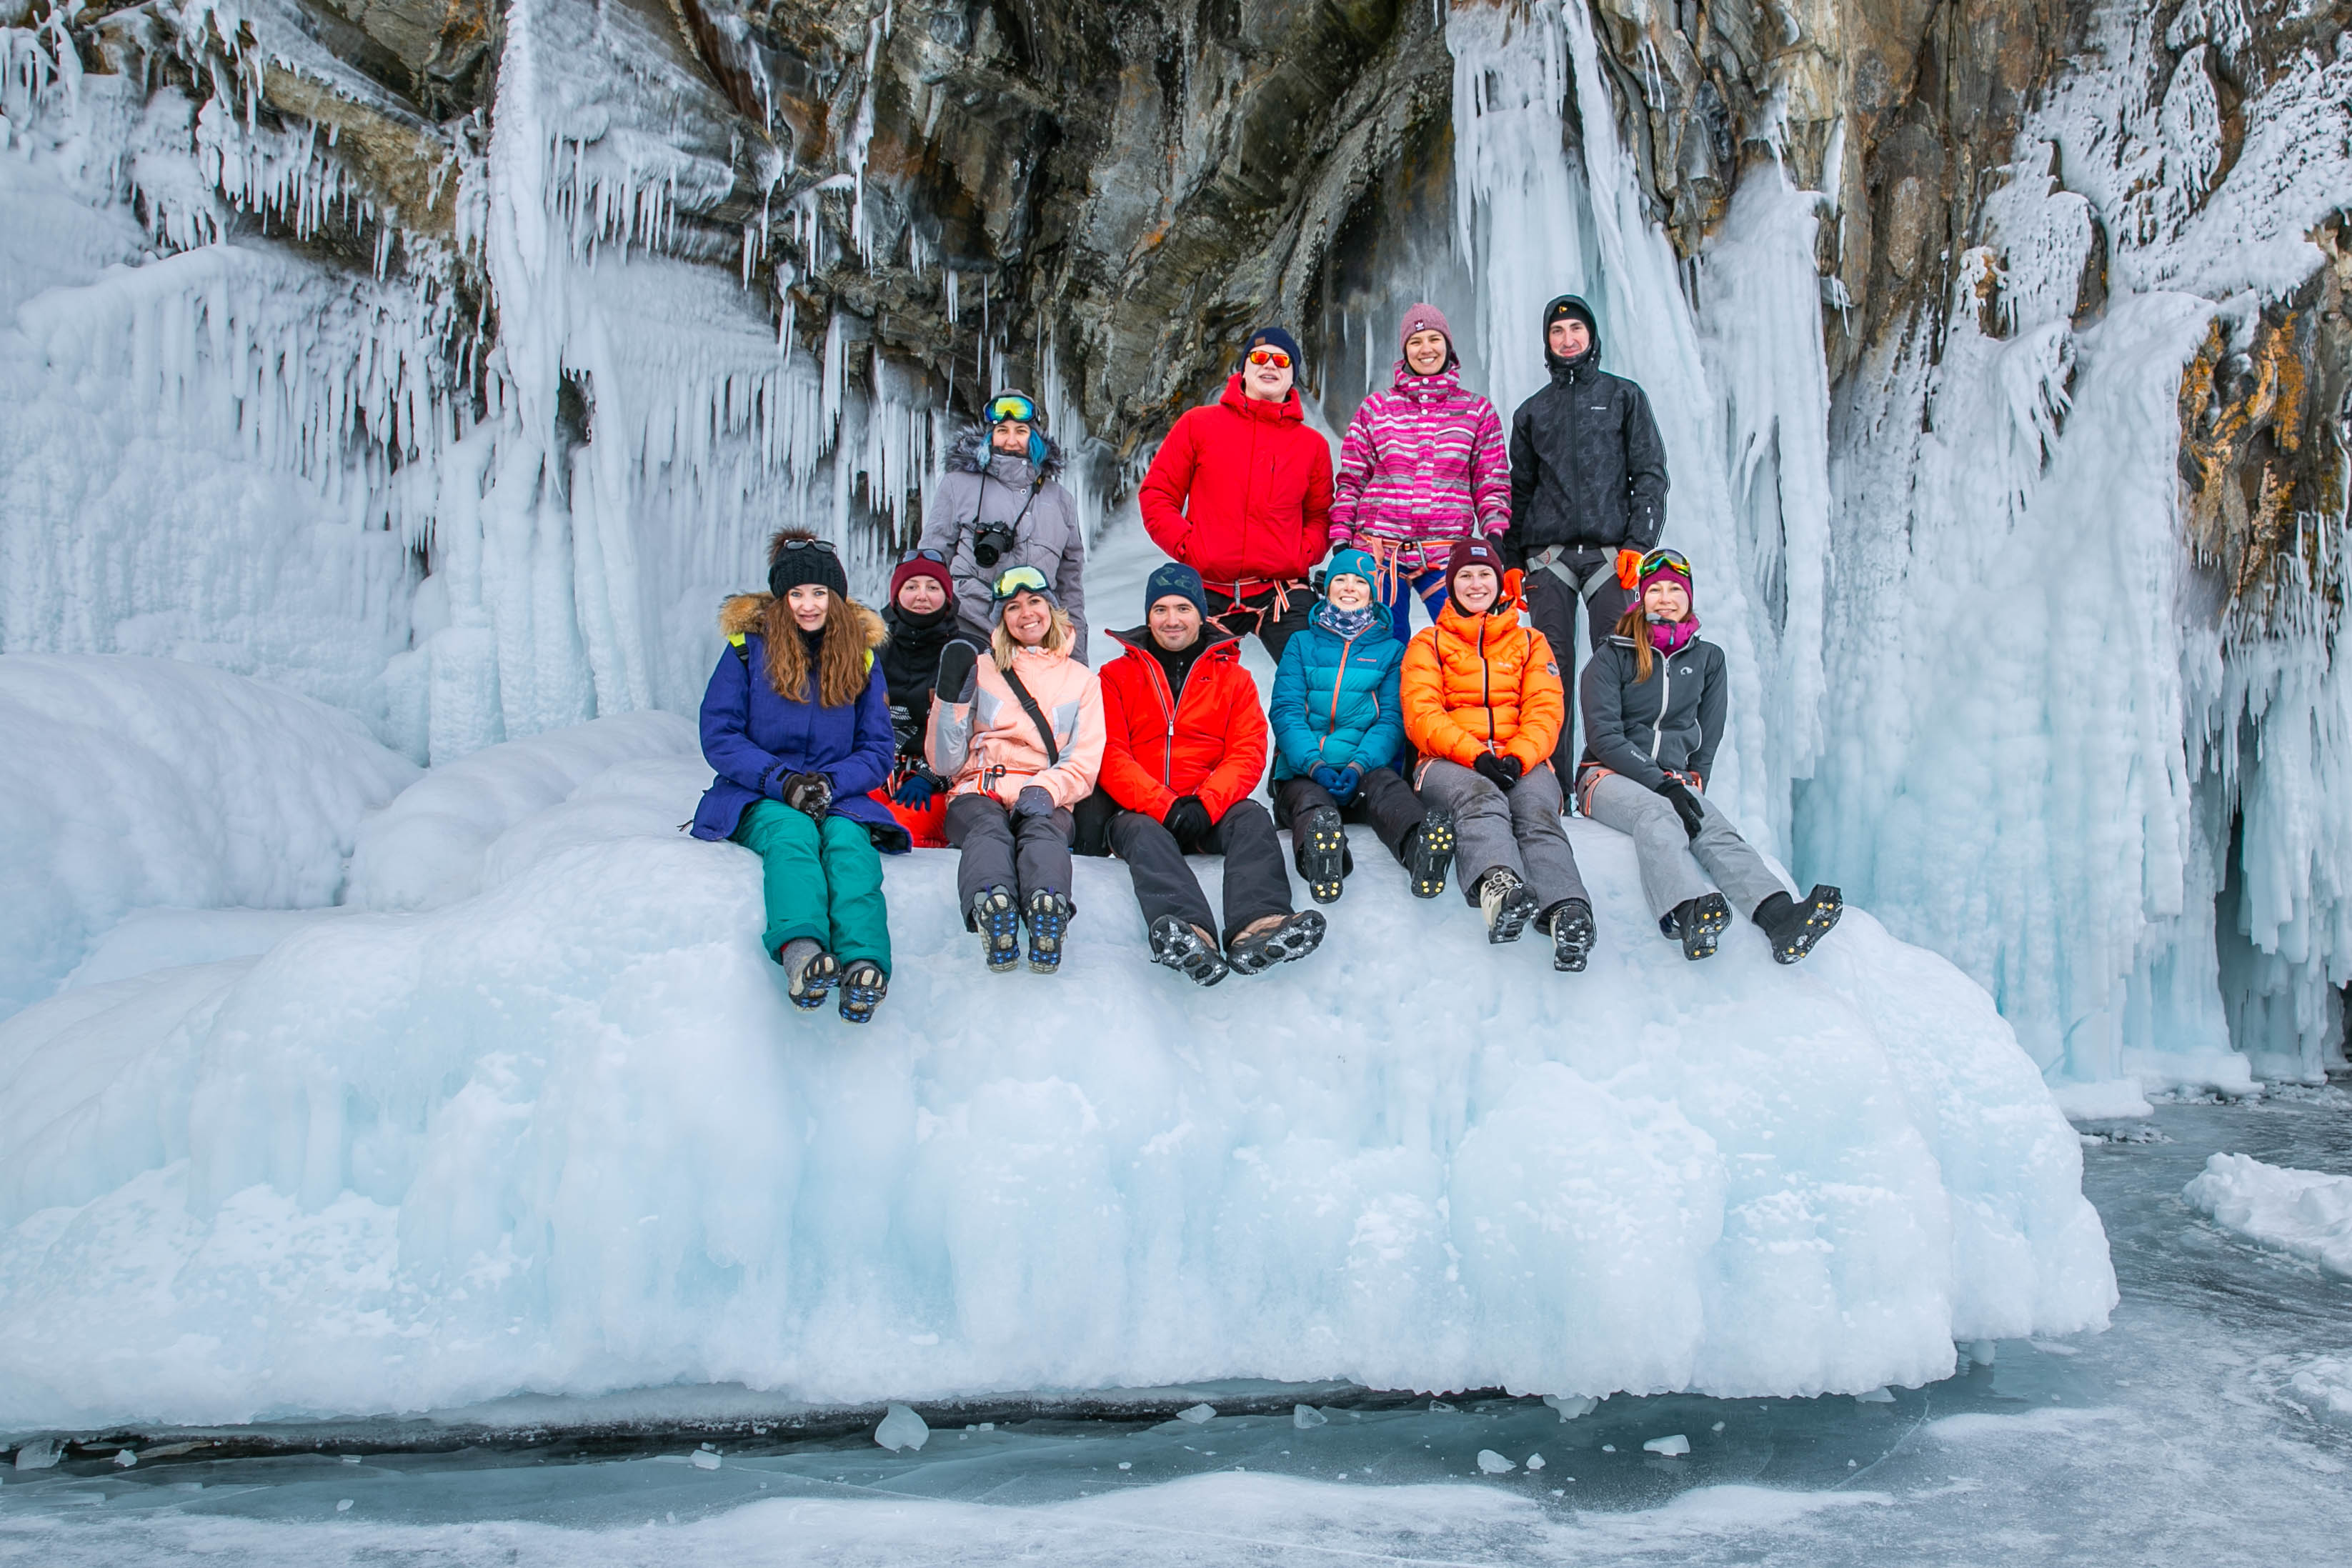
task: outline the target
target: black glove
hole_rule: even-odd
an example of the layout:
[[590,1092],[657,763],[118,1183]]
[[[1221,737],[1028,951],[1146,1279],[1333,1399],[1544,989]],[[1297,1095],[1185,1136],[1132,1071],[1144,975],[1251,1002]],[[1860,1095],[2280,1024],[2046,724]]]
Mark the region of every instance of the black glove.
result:
[[1682,780],[1670,776],[1656,789],[1656,792],[1669,800],[1683,821],[1688,837],[1695,841],[1705,826],[1704,811],[1698,799]]
[[1473,766],[1475,771],[1493,783],[1500,790],[1507,794],[1519,780],[1524,770],[1523,764],[1514,756],[1489,754],[1480,755]]
[[952,704],[966,701],[979,652],[971,643],[959,639],[950,642],[942,649],[934,688],[938,699]]
[[1052,793],[1043,787],[1033,784],[1023,788],[1018,793],[1013,809],[1015,815],[1032,818],[1049,818],[1057,808]]
[[1169,806],[1161,821],[1180,847],[1189,853],[1208,835],[1214,824],[1206,807],[1197,796],[1186,795],[1179,798]]
[[782,781],[780,792],[783,805],[821,821],[827,814],[833,799],[833,789],[830,779],[821,772],[801,772],[789,775]]

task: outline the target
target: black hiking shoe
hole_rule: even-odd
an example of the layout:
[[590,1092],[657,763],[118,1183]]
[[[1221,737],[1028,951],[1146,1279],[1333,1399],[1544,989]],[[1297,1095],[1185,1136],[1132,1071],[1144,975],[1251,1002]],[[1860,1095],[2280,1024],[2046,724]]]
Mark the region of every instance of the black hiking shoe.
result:
[[1720,893],[1712,892],[1677,905],[1669,917],[1676,929],[1668,935],[1679,934],[1685,958],[1695,961],[1715,955],[1721,932],[1727,927],[1730,918],[1729,908]]
[[1347,869],[1348,844],[1339,810],[1327,806],[1314,810],[1294,827],[1297,868],[1317,904],[1329,904],[1340,898]]
[[1569,899],[1550,911],[1548,925],[1554,941],[1553,964],[1557,971],[1580,972],[1585,969],[1596,930],[1589,904],[1583,899]]
[[813,939],[803,937],[786,943],[777,955],[777,962],[785,969],[791,1001],[803,1010],[814,1010],[824,1006],[827,990],[837,982],[840,974],[837,961]]
[[1802,904],[1796,904],[1784,893],[1776,893],[1760,904],[1753,914],[1754,922],[1769,936],[1775,961],[1784,965],[1799,962],[1828,931],[1836,925],[1843,912],[1843,896],[1839,887],[1816,883]]
[[1416,898],[1432,899],[1444,893],[1455,845],[1454,820],[1451,811],[1441,808],[1428,810],[1422,823],[1410,835],[1405,860],[1410,873],[1412,892]]
[[1019,962],[1019,915],[1011,893],[1003,887],[992,887],[976,894],[969,913],[971,925],[982,935],[987,967],[992,973],[1009,973]]
[[1301,958],[1318,947],[1327,930],[1326,918],[1318,912],[1310,910],[1289,915],[1280,925],[1253,936],[1243,936],[1230,943],[1227,956],[1233,969],[1244,975],[1255,975],[1279,964]]
[[1517,873],[1502,867],[1490,870],[1480,882],[1478,894],[1490,944],[1514,943],[1538,911],[1538,900],[1533,890],[1526,886]]
[[1192,925],[1177,915],[1168,915],[1157,918],[1150,927],[1149,939],[1153,962],[1175,969],[1202,987],[1217,985],[1231,969],[1213,944],[1206,942]]
[[879,966],[869,960],[860,960],[850,965],[844,972],[839,982],[840,990],[839,1013],[844,1021],[855,1024],[869,1022],[876,1009],[887,994],[887,977]]
[[1043,974],[1056,973],[1062,956],[1063,941],[1073,905],[1063,894],[1042,889],[1032,895],[1025,913],[1029,928],[1028,965],[1032,971]]

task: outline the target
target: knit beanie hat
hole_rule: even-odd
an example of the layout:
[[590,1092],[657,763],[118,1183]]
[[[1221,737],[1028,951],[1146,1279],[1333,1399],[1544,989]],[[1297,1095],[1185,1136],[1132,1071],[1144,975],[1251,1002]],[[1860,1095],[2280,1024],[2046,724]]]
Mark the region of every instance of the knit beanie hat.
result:
[[1145,615],[1162,599],[1172,596],[1187,599],[1205,618],[1207,612],[1202,579],[1195,570],[1180,562],[1170,561],[1155,570],[1147,580],[1145,598]]
[[1446,338],[1449,363],[1457,361],[1449,324],[1441,311],[1433,305],[1423,302],[1414,304],[1406,311],[1400,330],[1399,345],[1401,353],[1407,340],[1417,332],[1433,329]]
[[1636,587],[1637,597],[1644,592],[1652,583],[1661,580],[1668,580],[1677,583],[1691,600],[1695,610],[1695,590],[1691,573],[1662,558],[1647,571],[1639,576]]
[[1354,548],[1345,548],[1334,552],[1326,569],[1324,579],[1327,595],[1331,580],[1340,576],[1355,576],[1361,580],[1377,593],[1379,567],[1373,557],[1367,552]]
[[1553,323],[1562,319],[1577,319],[1586,325],[1592,345],[1583,357],[1597,360],[1600,334],[1597,321],[1584,299],[1572,295],[1563,295],[1553,299],[1546,308],[1542,327],[1545,336],[1545,352],[1548,364],[1566,363],[1550,350],[1549,334]]
[[1457,541],[1448,554],[1445,570],[1446,592],[1451,599],[1456,576],[1468,565],[1478,564],[1492,568],[1499,585],[1506,570],[1500,552],[1490,540],[1472,536]]
[[911,555],[895,568],[889,585],[889,602],[896,604],[901,591],[911,579],[927,576],[937,582],[952,602],[954,587],[946,563],[926,556]]
[[1283,328],[1273,324],[1253,329],[1246,340],[1244,354],[1245,360],[1248,350],[1262,346],[1276,349],[1287,354],[1295,370],[1302,366],[1303,357],[1295,339]]
[[778,531],[771,539],[768,583],[771,593],[782,599],[793,587],[821,585],[841,599],[849,597],[846,574],[835,547],[806,529],[791,528]]

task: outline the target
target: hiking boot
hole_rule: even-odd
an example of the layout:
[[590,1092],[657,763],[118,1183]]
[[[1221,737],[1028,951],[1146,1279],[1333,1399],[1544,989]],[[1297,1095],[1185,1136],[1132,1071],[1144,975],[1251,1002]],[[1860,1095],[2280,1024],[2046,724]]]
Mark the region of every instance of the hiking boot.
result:
[[1213,944],[1203,940],[1199,931],[1178,915],[1167,915],[1155,919],[1149,931],[1149,940],[1153,962],[1177,970],[1202,987],[1217,985],[1230,971],[1229,966]]
[[982,935],[987,967],[992,973],[1009,973],[1019,962],[1019,915],[1011,892],[1000,886],[985,889],[975,895],[968,915],[971,925]]
[[1538,913],[1538,899],[1533,891],[1526,886],[1517,873],[1502,867],[1490,870],[1480,883],[1478,894],[1490,944],[1515,942]]
[[1297,868],[1317,904],[1329,904],[1340,898],[1347,869],[1348,843],[1339,810],[1325,806],[1310,812],[1294,827]]
[[1840,919],[1843,905],[1840,888],[1816,883],[1802,904],[1796,904],[1784,893],[1775,893],[1757,907],[1752,919],[1769,937],[1774,958],[1783,966],[1801,960]]
[[1554,942],[1553,964],[1556,971],[1580,972],[1586,967],[1588,955],[1594,938],[1594,923],[1588,903],[1581,899],[1569,899],[1551,910],[1547,925]]
[[779,952],[777,960],[786,973],[791,1001],[803,1010],[814,1010],[824,1006],[827,990],[839,980],[838,962],[814,939],[803,937],[787,943]]
[[1279,964],[1301,958],[1318,947],[1327,930],[1325,916],[1313,910],[1291,914],[1279,924],[1254,935],[1244,934],[1229,944],[1227,958],[1234,970],[1244,975],[1255,975]]
[[1028,966],[1032,971],[1043,974],[1055,974],[1061,962],[1063,940],[1073,906],[1064,894],[1042,889],[1031,896],[1025,912],[1029,929]]
[[878,965],[869,960],[861,960],[849,965],[839,980],[840,992],[839,1013],[844,1021],[861,1025],[870,1020],[876,1009],[887,994],[887,977]]
[[1685,958],[1695,961],[1710,956],[1716,952],[1720,934],[1729,925],[1730,912],[1721,894],[1713,892],[1682,903],[1667,918],[1674,927],[1667,935],[1679,935]]
[[1412,892],[1416,898],[1432,899],[1444,893],[1455,845],[1454,818],[1450,810],[1440,808],[1428,810],[1422,823],[1409,833],[1403,858],[1410,873]]

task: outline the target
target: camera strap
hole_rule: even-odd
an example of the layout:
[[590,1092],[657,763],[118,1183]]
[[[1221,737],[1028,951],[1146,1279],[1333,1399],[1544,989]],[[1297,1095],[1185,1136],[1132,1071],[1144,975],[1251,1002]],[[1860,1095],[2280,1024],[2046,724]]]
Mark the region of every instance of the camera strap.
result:
[[[1002,526],[1017,539],[1019,527],[1024,521],[1045,485],[1050,481],[1041,472],[1035,477],[1026,500],[1015,517]],[[971,522],[976,534],[992,525],[983,524],[980,517],[980,506],[976,503],[975,515]],[[985,489],[990,478],[983,465],[981,473],[982,485],[978,497],[984,502]],[[1002,481],[998,481],[1000,487],[1006,487]]]
[[1060,755],[1052,727],[1036,701],[1014,671],[1008,668],[1002,672],[1010,688],[1037,729],[1050,768],[1058,765]]

